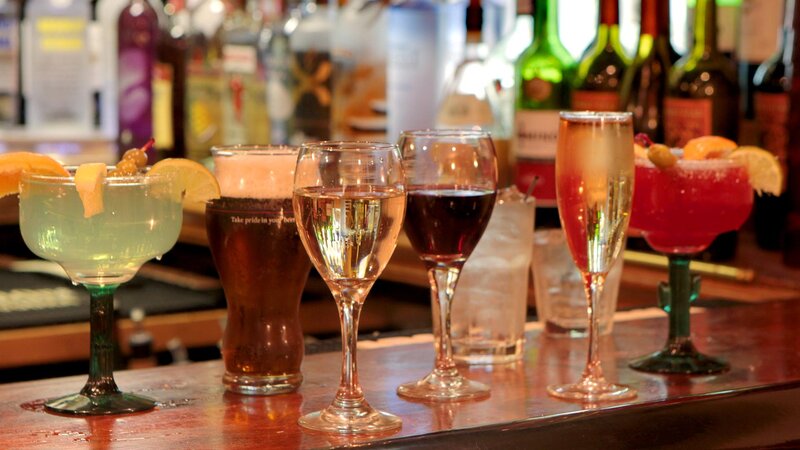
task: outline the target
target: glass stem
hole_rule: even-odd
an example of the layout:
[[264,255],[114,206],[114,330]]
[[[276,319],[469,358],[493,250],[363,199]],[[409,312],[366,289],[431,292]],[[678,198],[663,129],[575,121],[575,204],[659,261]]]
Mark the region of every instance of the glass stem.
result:
[[454,293],[460,273],[460,267],[437,265],[427,270],[431,287],[433,330],[436,358],[434,371],[442,375],[455,374],[455,366],[451,341],[451,309]]
[[690,303],[694,300],[693,296],[696,296],[691,275],[689,270],[690,260],[687,255],[669,255],[669,284],[668,293],[662,294],[666,299],[662,299],[662,303],[668,302],[669,332],[669,343],[688,340],[690,336]]
[[597,380],[603,378],[603,373],[599,356],[599,326],[597,310],[601,297],[606,275],[595,273],[585,275],[585,289],[588,301],[587,312],[588,310],[589,326],[588,338],[590,343],[587,360],[587,364],[583,376],[584,380]]
[[363,296],[359,297],[356,293],[345,290],[336,299],[341,324],[342,346],[342,363],[340,384],[334,402],[336,407],[348,409],[356,407],[364,403],[364,396],[358,380],[357,363],[357,333]]
[[114,308],[113,304],[114,294],[118,286],[117,284],[101,286],[93,285],[85,285],[90,295],[90,367],[88,381],[82,389],[81,394],[90,397],[113,394],[120,392],[113,379],[114,357],[113,329],[114,325]]

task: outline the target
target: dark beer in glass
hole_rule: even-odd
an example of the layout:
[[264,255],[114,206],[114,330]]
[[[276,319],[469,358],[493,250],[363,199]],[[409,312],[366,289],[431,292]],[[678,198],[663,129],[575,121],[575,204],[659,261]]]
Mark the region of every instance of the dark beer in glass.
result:
[[209,244],[226,296],[228,317],[222,345],[222,354],[225,365],[224,384],[228,390],[242,394],[269,395],[295,391],[302,381],[300,367],[304,353],[303,336],[299,320],[299,303],[310,268],[310,262],[298,235],[291,199],[294,170],[298,149],[286,147],[235,146],[214,148],[215,173],[220,183],[222,197],[207,203],[206,222]]

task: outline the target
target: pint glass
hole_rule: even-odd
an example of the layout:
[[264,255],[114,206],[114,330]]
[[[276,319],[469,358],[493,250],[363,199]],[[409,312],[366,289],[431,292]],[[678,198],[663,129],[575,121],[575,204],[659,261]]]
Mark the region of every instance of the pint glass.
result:
[[298,150],[290,147],[232,146],[212,148],[215,165],[215,173],[221,187],[221,198],[208,203],[206,209],[206,225],[211,252],[223,286],[227,302],[227,323],[223,338],[222,351],[225,367],[223,382],[228,390],[242,394],[269,395],[295,391],[303,381],[300,367],[304,353],[303,336],[299,320],[299,303],[310,269],[310,261],[298,235],[292,204],[293,179]]

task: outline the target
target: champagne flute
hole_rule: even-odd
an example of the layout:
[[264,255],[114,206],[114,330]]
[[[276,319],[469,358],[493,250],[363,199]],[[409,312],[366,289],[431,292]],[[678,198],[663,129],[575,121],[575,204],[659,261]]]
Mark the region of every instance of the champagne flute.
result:
[[495,203],[497,180],[496,156],[491,138],[487,132],[467,130],[426,130],[401,132],[400,143],[407,180],[408,200],[405,230],[412,245],[426,266],[431,287],[434,342],[436,355],[434,370],[421,380],[404,384],[396,389],[399,395],[407,398],[432,401],[447,401],[479,398],[489,396],[489,387],[461,376],[453,361],[450,325],[451,305],[461,269],[477,244],[487,226]]
[[402,420],[394,415],[376,410],[367,403],[358,380],[356,357],[357,328],[361,308],[370,289],[387,264],[395,248],[404,218],[406,199],[403,168],[397,146],[383,143],[347,142],[321,142],[302,145],[295,173],[293,203],[299,234],[312,262],[332,292],[339,312],[342,337],[342,363],[340,384],[333,402],[322,410],[300,417],[299,425],[313,430],[343,434],[377,433],[400,429]]
[[558,398],[592,403],[628,399],[636,396],[636,391],[631,387],[608,382],[604,377],[599,356],[597,312],[606,275],[618,256],[623,244],[631,209],[634,178],[634,162],[632,117],[630,113],[561,112],[556,161],[556,184],[559,215],[571,254],[583,277],[588,303],[590,343],[586,367],[579,383],[553,386],[547,388],[549,394]]

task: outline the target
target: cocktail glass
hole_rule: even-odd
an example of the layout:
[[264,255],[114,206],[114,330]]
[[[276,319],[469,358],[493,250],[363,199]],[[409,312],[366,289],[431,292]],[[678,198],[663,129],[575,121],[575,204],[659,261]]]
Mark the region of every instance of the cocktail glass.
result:
[[669,314],[669,334],[666,346],[660,351],[634,360],[630,365],[634,369],[647,372],[674,374],[713,374],[729,369],[727,362],[699,353],[691,340],[689,307],[699,294],[701,277],[691,274],[689,268],[691,255],[706,249],[718,234],[738,229],[748,217],[753,203],[753,190],[748,181],[747,169],[740,163],[726,159],[690,160],[679,159],[677,165],[666,169],[660,169],[647,159],[637,158],[636,163],[636,184],[631,221],[631,227],[641,231],[645,239],[653,249],[667,255],[669,262],[669,283],[661,282],[658,288],[659,306]]
[[358,380],[356,353],[358,323],[361,309],[368,293],[390,259],[402,227],[406,206],[406,193],[400,155],[395,145],[382,143],[352,142],[322,142],[302,145],[295,174],[293,203],[298,232],[312,262],[332,292],[339,314],[342,339],[342,362],[340,383],[334,399],[326,408],[299,418],[300,426],[314,430],[339,434],[375,434],[394,431],[401,427],[401,419],[397,416],[374,409],[367,402]]
[[559,214],[571,254],[583,278],[589,318],[589,348],[586,367],[578,383],[548,386],[547,390],[550,395],[561,399],[593,403],[628,399],[636,396],[636,390],[631,387],[610,382],[604,376],[599,355],[599,338],[598,312],[602,307],[602,293],[607,275],[618,256],[625,238],[630,213],[634,179],[634,152],[631,113],[561,112],[556,161],[556,183]]
[[405,231],[413,247],[425,264],[431,289],[431,300],[435,354],[434,369],[422,379],[400,385],[396,392],[402,397],[425,401],[456,401],[490,396],[488,385],[467,379],[459,373],[454,362],[451,331],[451,311],[454,294],[463,265],[472,253],[488,225],[495,203],[497,183],[496,156],[492,140],[487,132],[464,130],[422,130],[402,132],[400,142],[407,182],[408,198]]
[[47,409],[59,413],[81,415],[99,415],[135,412],[153,408],[156,404],[151,399],[119,391],[113,377],[114,346],[112,335],[114,319],[113,295],[119,285],[132,279],[143,263],[168,251],[176,243],[182,224],[181,193],[170,175],[107,177],[102,186],[104,211],[90,217],[84,217],[84,208],[75,186],[74,169],[70,169],[70,177],[23,174],[20,185],[19,204],[19,222],[23,239],[32,252],[41,258],[59,263],[73,282],[85,286],[90,293],[90,367],[88,381],[79,393],[46,402]]

